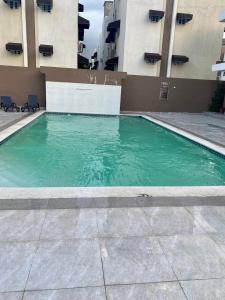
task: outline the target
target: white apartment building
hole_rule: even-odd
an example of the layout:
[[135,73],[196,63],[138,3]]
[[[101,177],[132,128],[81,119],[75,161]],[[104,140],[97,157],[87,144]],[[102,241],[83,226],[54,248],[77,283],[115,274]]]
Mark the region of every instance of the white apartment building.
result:
[[[222,81],[225,81],[225,31],[224,34],[222,42],[222,49],[220,57],[220,60],[216,61],[218,62],[212,66],[212,71],[217,73],[218,79]],[[219,17],[219,21],[223,23],[225,23],[225,10],[224,10],[220,13]]]
[[85,29],[89,28],[89,21],[78,15],[78,11],[82,12],[83,6],[78,4],[78,0],[68,0],[64,1],[60,0],[0,0],[0,65],[11,66],[30,67],[34,68],[42,66],[66,68],[78,68],[78,62],[77,55],[78,53],[79,39],[83,39],[83,34]]
[[[108,15],[104,17],[102,37],[102,41],[99,50],[100,62],[100,67],[105,69],[123,71],[133,75],[156,76],[179,78],[200,79],[216,79],[216,74],[212,73],[211,67],[220,55],[221,49],[220,44],[224,30],[224,27],[222,23],[217,22],[219,12],[224,8],[225,0],[124,0],[114,0]],[[113,1],[106,1],[104,5],[108,5]]]

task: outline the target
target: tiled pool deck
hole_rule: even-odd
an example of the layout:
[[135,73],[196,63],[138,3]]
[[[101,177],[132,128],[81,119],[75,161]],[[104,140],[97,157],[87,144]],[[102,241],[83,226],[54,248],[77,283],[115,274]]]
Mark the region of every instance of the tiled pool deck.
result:
[[169,123],[169,124],[184,130],[211,141],[220,145],[225,146],[225,115],[218,115],[207,113],[203,114],[177,113],[148,113],[146,114],[163,121]]
[[165,300],[184,299],[199,300],[225,299],[225,207],[197,207],[179,208],[165,207],[163,208],[136,208],[69,210],[0,211],[0,299],[51,300],[71,299],[76,300],[127,300]]
[[24,112],[25,113],[19,112],[7,112],[7,113],[1,110],[0,111],[0,131],[12,125],[21,120],[29,114],[30,113]]
[[[218,300],[225,299],[225,206],[183,206],[177,207],[171,206],[159,207],[68,209],[0,210],[0,300],[117,300]],[[206,124],[214,122],[214,118],[200,115]],[[218,128],[218,143],[224,143],[222,132],[220,141]],[[220,126],[224,126],[224,120],[215,120]],[[186,118],[179,116],[181,122]]]

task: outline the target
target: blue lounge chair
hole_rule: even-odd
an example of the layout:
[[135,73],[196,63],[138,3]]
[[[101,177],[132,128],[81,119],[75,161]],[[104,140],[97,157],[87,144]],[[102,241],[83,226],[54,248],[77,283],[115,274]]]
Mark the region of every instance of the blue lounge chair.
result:
[[23,107],[21,107],[21,111],[24,112],[26,109],[30,112],[31,111],[35,112],[37,109],[40,110],[40,106],[38,102],[38,99],[36,95],[29,95],[28,98],[27,102],[25,103]]
[[15,108],[18,113],[20,111],[20,108],[17,106],[16,106],[15,102],[13,102],[10,96],[1,96],[0,98],[1,102],[0,100],[1,104],[1,109],[3,109],[6,113],[9,110],[13,111]]

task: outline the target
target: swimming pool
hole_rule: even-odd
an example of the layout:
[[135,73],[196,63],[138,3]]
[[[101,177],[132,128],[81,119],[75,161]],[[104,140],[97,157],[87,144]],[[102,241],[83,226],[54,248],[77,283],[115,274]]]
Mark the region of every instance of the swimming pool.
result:
[[45,114],[0,145],[0,187],[84,187],[127,186],[220,186],[225,185],[225,159],[214,153],[140,117],[128,117],[124,116],[116,117],[52,114]]

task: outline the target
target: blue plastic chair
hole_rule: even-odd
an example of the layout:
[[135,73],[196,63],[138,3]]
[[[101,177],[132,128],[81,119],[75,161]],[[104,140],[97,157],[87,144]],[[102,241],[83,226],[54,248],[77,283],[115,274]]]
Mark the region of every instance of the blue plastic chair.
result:
[[15,108],[17,112],[19,112],[20,110],[20,108],[14,103],[16,102],[13,102],[10,96],[1,96],[1,109],[3,109],[6,113],[9,109],[13,111]]
[[22,113],[23,112],[27,109],[30,112],[31,111],[35,112],[37,109],[40,110],[40,106],[38,102],[38,99],[36,95],[29,95],[28,98],[27,102],[24,105],[21,109]]

